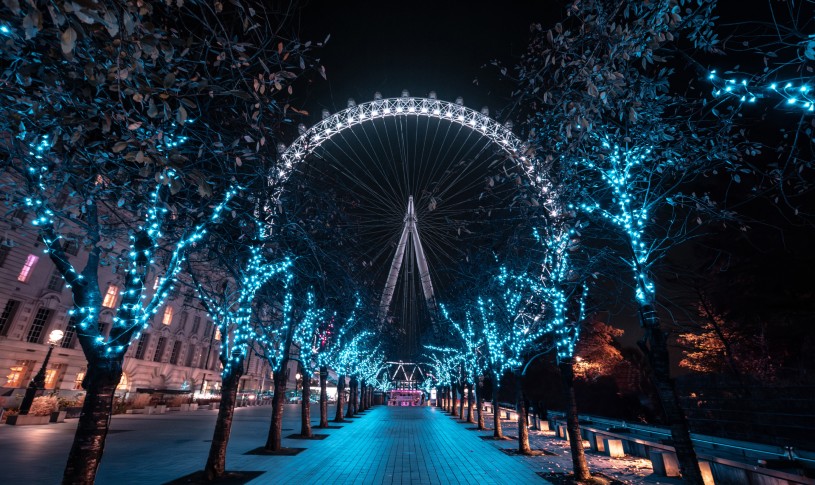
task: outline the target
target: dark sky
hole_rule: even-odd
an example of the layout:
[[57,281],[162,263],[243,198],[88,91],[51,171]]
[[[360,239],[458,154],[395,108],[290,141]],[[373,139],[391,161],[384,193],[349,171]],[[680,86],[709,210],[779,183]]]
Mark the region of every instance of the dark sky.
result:
[[[330,39],[321,55],[329,80],[314,89],[306,106],[314,110],[326,108],[333,112],[344,109],[350,96],[358,102],[370,101],[377,90],[387,97],[400,96],[402,89],[408,89],[412,95],[425,96],[433,89],[440,98],[451,102],[461,95],[469,108],[479,109],[486,104],[496,110],[506,102],[489,87],[496,77],[494,68],[483,72],[480,67],[497,58],[509,61],[523,53],[530,23],[534,21],[546,22],[559,12],[558,1],[507,0],[498,3],[481,0],[466,2],[415,0],[407,2],[306,0],[301,15],[300,31],[303,40],[320,41],[330,34]],[[479,77],[479,86],[473,83]]]

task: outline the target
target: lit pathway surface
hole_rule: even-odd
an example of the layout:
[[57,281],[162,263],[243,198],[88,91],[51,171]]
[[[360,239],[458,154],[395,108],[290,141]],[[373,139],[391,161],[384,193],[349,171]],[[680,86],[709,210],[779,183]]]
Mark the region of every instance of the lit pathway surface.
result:
[[[492,442],[479,439],[480,433],[466,429],[471,426],[458,422],[435,408],[392,408],[377,406],[338,429],[320,430],[315,428],[313,432],[331,435],[327,439],[309,441],[285,439],[283,446],[308,448],[297,456],[256,456],[243,453],[263,445],[268,430],[271,408],[267,406],[237,409],[227,460],[227,470],[266,471],[251,484],[369,483],[374,484],[450,484],[457,483],[502,484],[547,483],[535,474],[527,459],[504,455]],[[203,469],[217,411],[195,411],[154,416],[134,415],[118,415],[114,417],[103,460],[97,479],[98,484],[160,484]],[[20,427],[3,425],[0,429],[0,480],[3,484],[58,484],[76,424],[76,419],[62,424]],[[299,432],[299,408],[294,405],[287,405],[284,422],[284,436]],[[318,416],[317,407],[312,407],[312,417]]]

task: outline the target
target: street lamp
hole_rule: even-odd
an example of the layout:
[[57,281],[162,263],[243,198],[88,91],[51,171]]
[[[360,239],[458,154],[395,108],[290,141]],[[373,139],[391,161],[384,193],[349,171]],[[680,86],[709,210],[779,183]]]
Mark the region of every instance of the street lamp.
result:
[[31,381],[28,386],[19,411],[19,415],[27,415],[33,402],[35,395],[37,391],[44,388],[47,365],[54,348],[62,338],[65,333],[61,330],[54,330],[50,332],[48,342],[50,345],[42,365],[38,372]]

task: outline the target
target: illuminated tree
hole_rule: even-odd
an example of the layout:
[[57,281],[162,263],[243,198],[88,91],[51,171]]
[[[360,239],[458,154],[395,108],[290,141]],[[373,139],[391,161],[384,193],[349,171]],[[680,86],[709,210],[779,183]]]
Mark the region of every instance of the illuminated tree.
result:
[[630,270],[632,294],[645,333],[641,346],[650,363],[651,374],[670,428],[684,478],[691,483],[703,483],[684,416],[669,371],[667,336],[657,316],[655,263],[669,250],[697,235],[706,222],[728,219],[733,215],[720,210],[713,195],[698,188],[704,177],[726,172],[735,178],[742,163],[739,136],[732,127],[736,109],[717,110],[700,100],[677,94],[678,88],[687,89],[687,79],[678,79],[666,61],[692,47],[707,50],[716,49],[717,36],[712,32],[714,0],[689,0],[687,11],[677,4],[592,0],[569,5],[566,19],[549,30],[534,25],[528,49],[516,71],[516,100],[526,110],[522,115],[542,170],[552,173],[573,188],[572,208],[590,215],[596,224],[608,229],[605,235]]
[[302,377],[301,424],[300,437],[305,438],[312,438],[310,411],[310,397],[311,391],[310,382],[318,363],[318,357],[320,350],[318,339],[318,331],[321,325],[326,318],[326,310],[317,306],[313,292],[310,288],[306,296],[306,306],[294,333],[293,343],[299,348],[299,364]]
[[228,253],[229,258],[221,257],[218,265],[209,265],[199,274],[192,273],[192,277],[203,306],[210,315],[217,330],[221,336],[219,357],[222,367],[221,375],[222,379],[221,396],[218,415],[208,458],[204,470],[207,480],[215,480],[224,476],[225,470],[226,454],[240,379],[245,370],[244,363],[252,344],[266,347],[270,342],[266,341],[268,333],[257,330],[258,320],[253,317],[255,298],[258,291],[274,278],[281,278],[287,287],[290,281],[291,260],[285,259],[275,262],[267,261],[263,247],[259,245],[250,248],[244,262],[236,265],[232,259],[236,254]]
[[481,385],[483,376],[486,370],[486,364],[482,347],[484,346],[484,338],[473,321],[469,311],[465,311],[464,326],[450,316],[445,305],[439,305],[445,319],[454,329],[459,340],[458,353],[463,364],[464,372],[467,377],[470,398],[468,404],[468,422],[473,422],[473,404],[472,399],[474,387],[478,387],[476,397],[476,407],[478,429],[484,429],[484,419],[482,415],[482,390]]
[[[525,272],[512,272],[505,266],[500,266],[498,274],[491,278],[488,297],[479,297],[473,312],[484,336],[486,355],[486,367],[493,383],[493,393],[497,397],[502,377],[507,371],[512,371],[516,379],[516,407],[519,429],[519,453],[532,454],[528,437],[526,410],[521,383],[523,366],[526,358],[536,350],[543,336],[552,330],[552,325],[542,318],[542,308],[532,297],[529,274]],[[497,411],[494,415],[494,438],[503,439],[500,421]]]
[[316,344],[318,348],[315,358],[319,369],[320,396],[319,400],[320,414],[320,419],[319,428],[326,428],[329,426],[328,421],[328,405],[327,382],[329,363],[330,347],[334,338],[335,330],[336,312],[329,318],[325,319],[319,327],[317,333],[317,339]]
[[[144,280],[159,255],[166,275],[176,272],[197,230],[214,214],[208,204],[221,211],[234,174],[264,159],[265,146],[273,146],[286,107],[283,101],[294,81],[315,63],[308,54],[310,46],[278,36],[278,23],[262,2],[119,2],[104,0],[80,4],[58,0],[54,2],[4,2],[0,8],[0,33],[3,88],[0,105],[0,149],[6,170],[1,184],[12,208],[21,208],[29,198],[54,263],[74,290],[77,316],[86,325],[77,332],[88,362],[85,404],[63,479],[67,483],[93,483],[104,447],[113,393],[121,374],[121,357],[142,328],[142,316],[160,306],[163,296],[142,302]],[[98,265],[123,266],[124,290],[111,334],[106,340],[95,328],[101,298],[96,277]],[[86,248],[90,258],[82,271],[74,270],[61,247],[66,240]],[[155,294],[165,296],[175,282],[169,276]]]
[[283,292],[276,291],[268,295],[264,294],[259,299],[262,304],[258,311],[259,319],[257,330],[263,337],[257,341],[262,345],[254,345],[255,352],[269,363],[272,370],[274,385],[272,404],[272,413],[270,427],[264,449],[274,453],[282,450],[282,420],[286,394],[286,372],[296,329],[294,319],[293,290],[294,282],[290,281]]
[[441,403],[442,409],[446,411],[452,411],[453,408],[452,399],[447,395],[454,381],[455,369],[459,367],[460,356],[454,349],[431,346],[424,346],[432,353],[423,355],[428,359],[428,366],[433,370],[432,375],[437,388],[437,398]]
[[384,354],[380,349],[380,345],[377,346],[363,355],[358,367],[358,371],[362,385],[363,392],[361,394],[360,404],[363,411],[372,406],[373,392],[379,385],[379,379],[386,367]]
[[533,232],[543,249],[543,260],[540,265],[541,273],[535,280],[529,281],[534,292],[540,298],[547,322],[546,331],[551,334],[556,352],[556,362],[561,375],[567,404],[566,409],[567,426],[575,480],[588,480],[592,478],[585,458],[579,423],[578,411],[574,387],[574,356],[585,314],[585,301],[587,292],[582,276],[573,263],[572,253],[577,250],[578,230],[564,219],[553,219],[549,226]]

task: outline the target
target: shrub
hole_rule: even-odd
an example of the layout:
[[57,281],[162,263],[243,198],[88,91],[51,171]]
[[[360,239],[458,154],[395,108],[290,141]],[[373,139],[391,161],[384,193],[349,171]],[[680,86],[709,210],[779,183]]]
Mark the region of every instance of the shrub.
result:
[[135,409],[140,409],[144,408],[150,404],[151,398],[151,394],[146,394],[140,393],[133,399],[132,406]]
[[59,404],[56,396],[41,396],[34,399],[34,400],[29,411],[29,415],[38,416],[48,416],[53,412],[59,410]]

